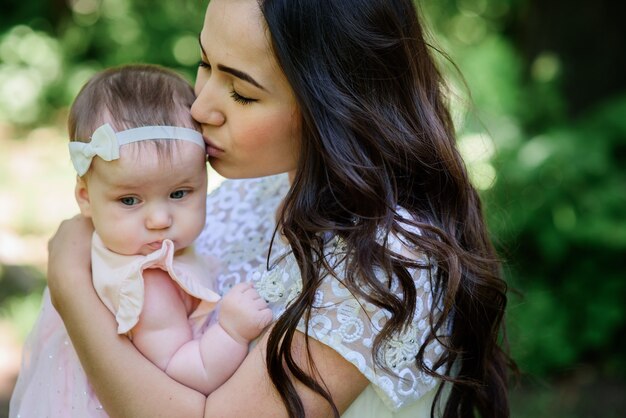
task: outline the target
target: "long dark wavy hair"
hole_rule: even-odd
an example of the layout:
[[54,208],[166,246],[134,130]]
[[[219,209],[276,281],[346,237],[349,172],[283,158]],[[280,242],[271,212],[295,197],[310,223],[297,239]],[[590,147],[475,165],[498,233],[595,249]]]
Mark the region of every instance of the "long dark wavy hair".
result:
[[[289,375],[299,380],[325,398],[339,415],[324,384],[301,370],[293,360],[290,348],[300,318],[309,319],[318,287],[328,266],[322,254],[328,233],[342,237],[347,247],[347,272],[341,281],[352,293],[391,313],[373,346],[374,359],[384,343],[411,323],[418,295],[409,268],[432,268],[393,253],[376,237],[398,234],[408,245],[427,255],[437,267],[431,276],[433,296],[444,310],[430,315],[430,333],[415,359],[416,365],[429,374],[440,377],[451,387],[445,397],[440,386],[436,399],[444,403],[443,417],[509,417],[507,387],[508,369],[512,364],[505,350],[503,317],[507,301],[500,263],[489,239],[478,194],[471,184],[455,143],[455,134],[446,99],[444,81],[436,65],[412,0],[259,0],[274,53],[297,98],[302,117],[302,150],[295,178],[280,213],[279,226],[290,243],[301,270],[303,290],[276,322],[268,340],[267,361],[269,374],[291,417],[305,416],[303,406]],[[425,347],[437,338],[447,348],[436,363],[429,367],[424,358]],[[393,292],[374,275],[381,270],[399,283],[400,292]],[[396,208],[401,207],[410,213],[410,219],[402,219]],[[422,234],[411,232],[410,226],[418,226]]]

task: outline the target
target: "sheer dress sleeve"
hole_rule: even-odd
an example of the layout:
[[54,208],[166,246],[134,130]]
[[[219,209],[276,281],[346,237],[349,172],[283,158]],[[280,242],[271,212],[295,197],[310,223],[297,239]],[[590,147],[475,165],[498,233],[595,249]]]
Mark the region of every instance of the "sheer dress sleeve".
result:
[[[410,270],[417,293],[416,306],[412,322],[404,331],[385,342],[378,353],[378,359],[372,353],[375,339],[390,316],[389,312],[374,305],[351,293],[342,283],[342,269],[346,265],[342,253],[343,245],[341,239],[335,238],[330,242],[331,249],[329,262],[338,266],[335,276],[327,275],[318,289],[308,325],[308,335],[332,348],[356,367],[369,381],[380,398],[390,410],[395,411],[429,394],[439,381],[416,366],[415,357],[430,331],[429,318],[430,311],[440,312],[440,307],[432,297],[430,275],[436,267]],[[261,296],[270,302],[276,315],[280,315],[288,304],[298,295],[302,288],[299,270],[294,257],[287,256],[282,263],[271,271],[256,274],[252,279]],[[430,368],[443,352],[443,347],[436,340],[426,347],[424,361]],[[406,248],[398,237],[389,237],[388,244],[392,251],[406,253]],[[305,321],[301,320],[298,329],[307,333]],[[399,293],[396,280],[392,280],[391,290]],[[380,271],[377,278],[387,284],[387,279]],[[418,256],[425,266],[428,261],[424,256]]]

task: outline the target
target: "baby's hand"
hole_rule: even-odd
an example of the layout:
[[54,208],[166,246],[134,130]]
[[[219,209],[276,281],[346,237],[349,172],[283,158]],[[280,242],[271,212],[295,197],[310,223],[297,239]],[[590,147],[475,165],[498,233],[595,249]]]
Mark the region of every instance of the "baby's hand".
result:
[[258,336],[261,332],[272,320],[272,313],[267,304],[259,295],[253,287],[251,283],[241,283],[234,286],[222,299],[219,314],[219,323],[230,336],[239,342],[246,344]]

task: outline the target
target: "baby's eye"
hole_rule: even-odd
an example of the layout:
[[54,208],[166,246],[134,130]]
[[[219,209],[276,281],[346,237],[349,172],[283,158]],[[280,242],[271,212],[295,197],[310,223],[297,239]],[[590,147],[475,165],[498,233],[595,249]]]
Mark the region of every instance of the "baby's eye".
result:
[[187,190],[178,190],[176,191],[175,191],[170,194],[170,198],[175,199],[181,199],[189,193],[189,191]]
[[127,197],[123,197],[118,200],[122,203],[122,204],[127,206],[131,206],[135,205],[139,203],[139,199],[136,197],[129,196]]

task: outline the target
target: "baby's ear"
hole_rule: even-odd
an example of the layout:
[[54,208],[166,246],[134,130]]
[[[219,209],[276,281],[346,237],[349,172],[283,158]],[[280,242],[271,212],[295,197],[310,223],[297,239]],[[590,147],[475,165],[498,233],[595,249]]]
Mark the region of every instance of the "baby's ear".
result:
[[80,209],[82,215],[88,218],[91,218],[91,210],[90,199],[86,181],[79,176],[76,177],[75,196],[76,200]]

